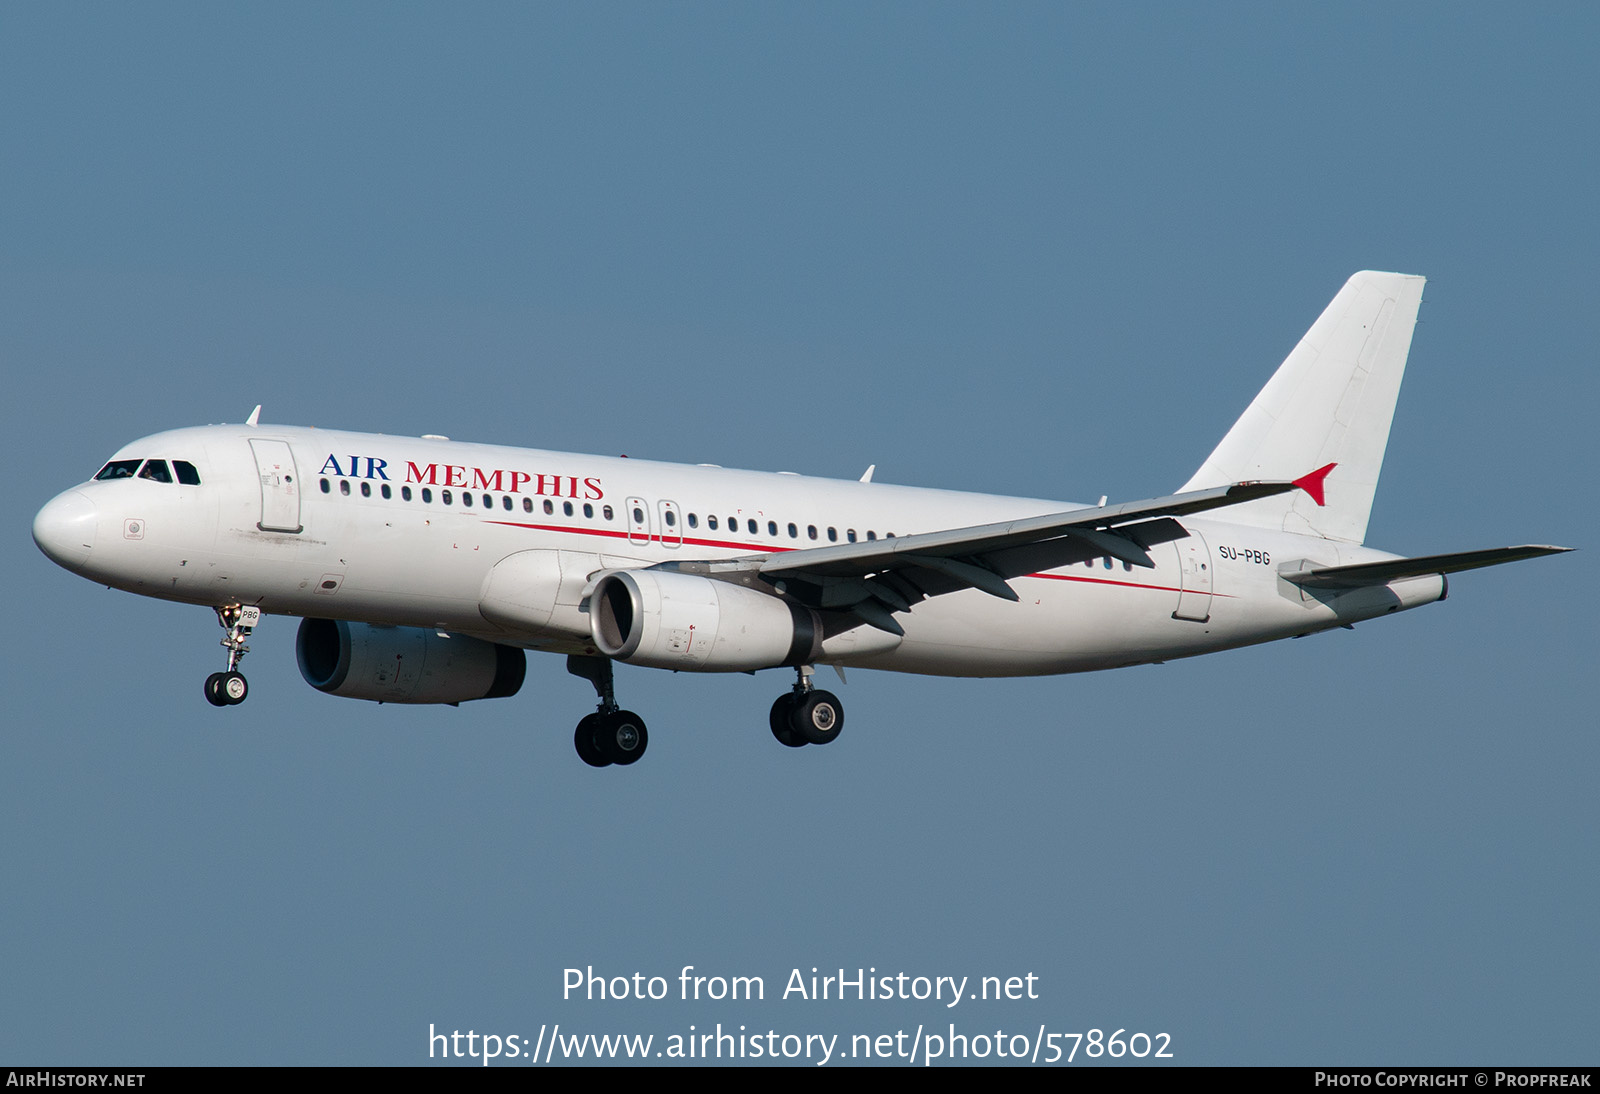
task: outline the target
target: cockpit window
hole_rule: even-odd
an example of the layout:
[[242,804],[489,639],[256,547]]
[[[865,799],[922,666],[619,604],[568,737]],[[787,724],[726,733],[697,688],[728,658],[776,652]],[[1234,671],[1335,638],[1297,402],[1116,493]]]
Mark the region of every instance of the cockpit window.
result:
[[107,481],[133,477],[142,461],[136,460],[122,460],[109,462],[95,477],[95,481]]
[[110,461],[94,477],[94,481],[107,481],[137,477],[146,480],[167,484],[175,481],[184,485],[199,486],[201,481],[198,471],[192,463],[182,460],[169,461],[161,459],[144,460],[135,459]]

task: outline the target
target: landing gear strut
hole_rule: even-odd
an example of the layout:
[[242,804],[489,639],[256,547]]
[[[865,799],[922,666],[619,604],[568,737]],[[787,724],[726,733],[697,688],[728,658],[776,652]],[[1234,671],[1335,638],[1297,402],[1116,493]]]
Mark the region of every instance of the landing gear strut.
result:
[[797,666],[797,682],[790,692],[779,696],[771,708],[769,724],[774,737],[785,746],[798,748],[808,744],[827,744],[836,739],[842,729],[844,717],[842,703],[830,692],[814,688],[812,682],[813,666]]
[[220,606],[215,609],[219,623],[227,633],[221,643],[229,652],[227,671],[212,674],[205,680],[204,691],[206,699],[214,706],[236,705],[244,701],[248,693],[247,681],[237,668],[248,648],[245,641],[260,621],[261,613],[259,607],[235,605]]
[[642,757],[648,745],[648,735],[644,721],[634,713],[620,709],[614,697],[613,664],[611,658],[570,655],[568,659],[568,672],[591,681],[600,700],[596,712],[583,718],[577,725],[574,736],[575,749],[582,760],[591,766],[630,765]]

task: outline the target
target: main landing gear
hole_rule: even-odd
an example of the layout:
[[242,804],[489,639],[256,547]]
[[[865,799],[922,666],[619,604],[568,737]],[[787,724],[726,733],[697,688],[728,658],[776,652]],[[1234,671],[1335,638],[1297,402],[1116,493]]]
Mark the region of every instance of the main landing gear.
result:
[[219,623],[227,633],[221,643],[229,652],[227,671],[214,673],[207,677],[204,687],[205,698],[214,706],[236,705],[244,701],[248,693],[247,679],[236,669],[249,647],[244,643],[256,625],[260,624],[261,610],[253,606],[228,605],[215,608]]
[[629,765],[641,758],[647,748],[648,736],[645,724],[637,714],[619,708],[614,696],[613,663],[610,658],[572,655],[568,657],[568,672],[589,680],[594,687],[600,700],[596,712],[585,717],[578,723],[574,736],[574,744],[579,757],[590,766]]
[[[599,698],[596,712],[583,717],[574,731],[574,746],[580,758],[591,766],[630,765],[642,757],[649,741],[644,721],[632,712],[620,709],[614,696],[613,661],[606,657],[569,655],[568,672],[591,681]],[[812,666],[798,666],[796,682],[791,691],[780,696],[772,706],[769,723],[773,735],[781,744],[796,748],[809,744],[829,744],[839,736],[844,719],[842,702],[830,692],[812,687]]]
[[836,739],[842,729],[844,717],[842,703],[830,692],[814,688],[812,682],[813,667],[800,665],[797,669],[797,680],[791,692],[779,696],[771,708],[769,724],[774,737],[783,745],[796,748],[809,744],[827,744]]

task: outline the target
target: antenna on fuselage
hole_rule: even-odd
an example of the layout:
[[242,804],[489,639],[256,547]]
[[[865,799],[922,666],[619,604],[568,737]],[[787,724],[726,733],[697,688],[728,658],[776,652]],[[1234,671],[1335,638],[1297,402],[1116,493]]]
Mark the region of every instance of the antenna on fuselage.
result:
[[876,465],[872,464],[867,468],[865,472],[861,477],[859,481],[865,483],[871,482]]
[[257,427],[262,406],[258,403],[247,419],[245,425],[252,427]]

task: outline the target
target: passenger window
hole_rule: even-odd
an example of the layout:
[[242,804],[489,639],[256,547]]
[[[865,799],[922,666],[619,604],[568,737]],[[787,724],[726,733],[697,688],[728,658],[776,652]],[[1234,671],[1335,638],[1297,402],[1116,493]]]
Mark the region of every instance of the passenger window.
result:
[[173,466],[179,483],[185,485],[200,485],[201,480],[197,470],[191,462],[180,460],[173,460]]
[[676,514],[670,509],[665,511],[663,515],[664,523],[670,528],[676,526]]
[[583,507],[583,514],[586,519],[592,519],[594,515],[594,509],[592,505],[593,504],[585,503]]
[[852,543],[857,542],[857,532],[853,529],[847,529],[846,534],[847,540]]
[[867,530],[866,537],[868,541],[875,541],[877,537],[875,531]]
[[632,511],[633,523],[641,527],[644,523],[643,510],[636,506]]
[[775,537],[778,535],[777,522],[768,520],[768,532],[769,536]]
[[382,497],[386,500],[390,500],[392,497],[391,487],[386,483],[381,485],[380,490]]
[[424,487],[421,491],[421,500],[426,504],[431,504],[432,500],[432,492],[430,488]]
[[502,496],[502,508],[507,511],[512,511],[513,507],[512,499],[508,496]]
[[707,520],[707,526],[709,530],[714,531],[719,529],[718,518],[714,515],[708,515]]
[[486,493],[482,495],[482,504],[485,509],[492,509],[494,504],[492,495]]
[[172,480],[167,464],[164,460],[149,460],[145,464],[138,477],[153,481],[170,484]]
[[409,484],[401,487],[401,496],[403,500],[408,502],[412,500],[412,492]]
[[363,481],[360,486],[362,496],[369,499],[371,495],[371,486],[369,482]]
[[698,527],[698,519],[696,514],[691,512],[687,517],[688,527],[694,529]]
[[789,538],[794,539],[798,538],[798,530],[796,525],[792,522],[787,524],[787,530]]
[[554,507],[553,502],[549,499],[545,499],[543,503],[543,510],[546,515],[554,515]]
[[818,531],[816,525],[808,525],[807,532],[808,530],[808,538],[812,540],[818,539]]
[[603,507],[602,511],[603,519],[609,522],[614,519],[614,512],[611,506],[608,505]]
[[320,481],[321,492],[325,494],[331,493],[331,484],[327,478],[322,478]]
[[[473,496],[468,492],[464,491],[462,495],[462,504],[466,507],[471,507],[473,504]],[[448,495],[446,495],[447,499],[448,501]]]
[[573,516],[574,510],[572,503],[569,501],[563,503],[563,512],[565,516],[569,517]]
[[135,460],[110,461],[95,477],[95,481],[110,481],[134,476],[141,462],[140,460]]
[[525,498],[523,500],[523,509],[525,513],[533,513],[533,503],[531,498]]
[[446,505],[451,505],[453,502],[453,493],[449,490],[441,490],[441,502]]
[[827,530],[827,537],[830,542],[837,542],[838,536],[836,527],[829,526]]
[[350,488],[349,481],[345,479],[341,479],[339,485],[341,495],[348,496],[350,493]]

